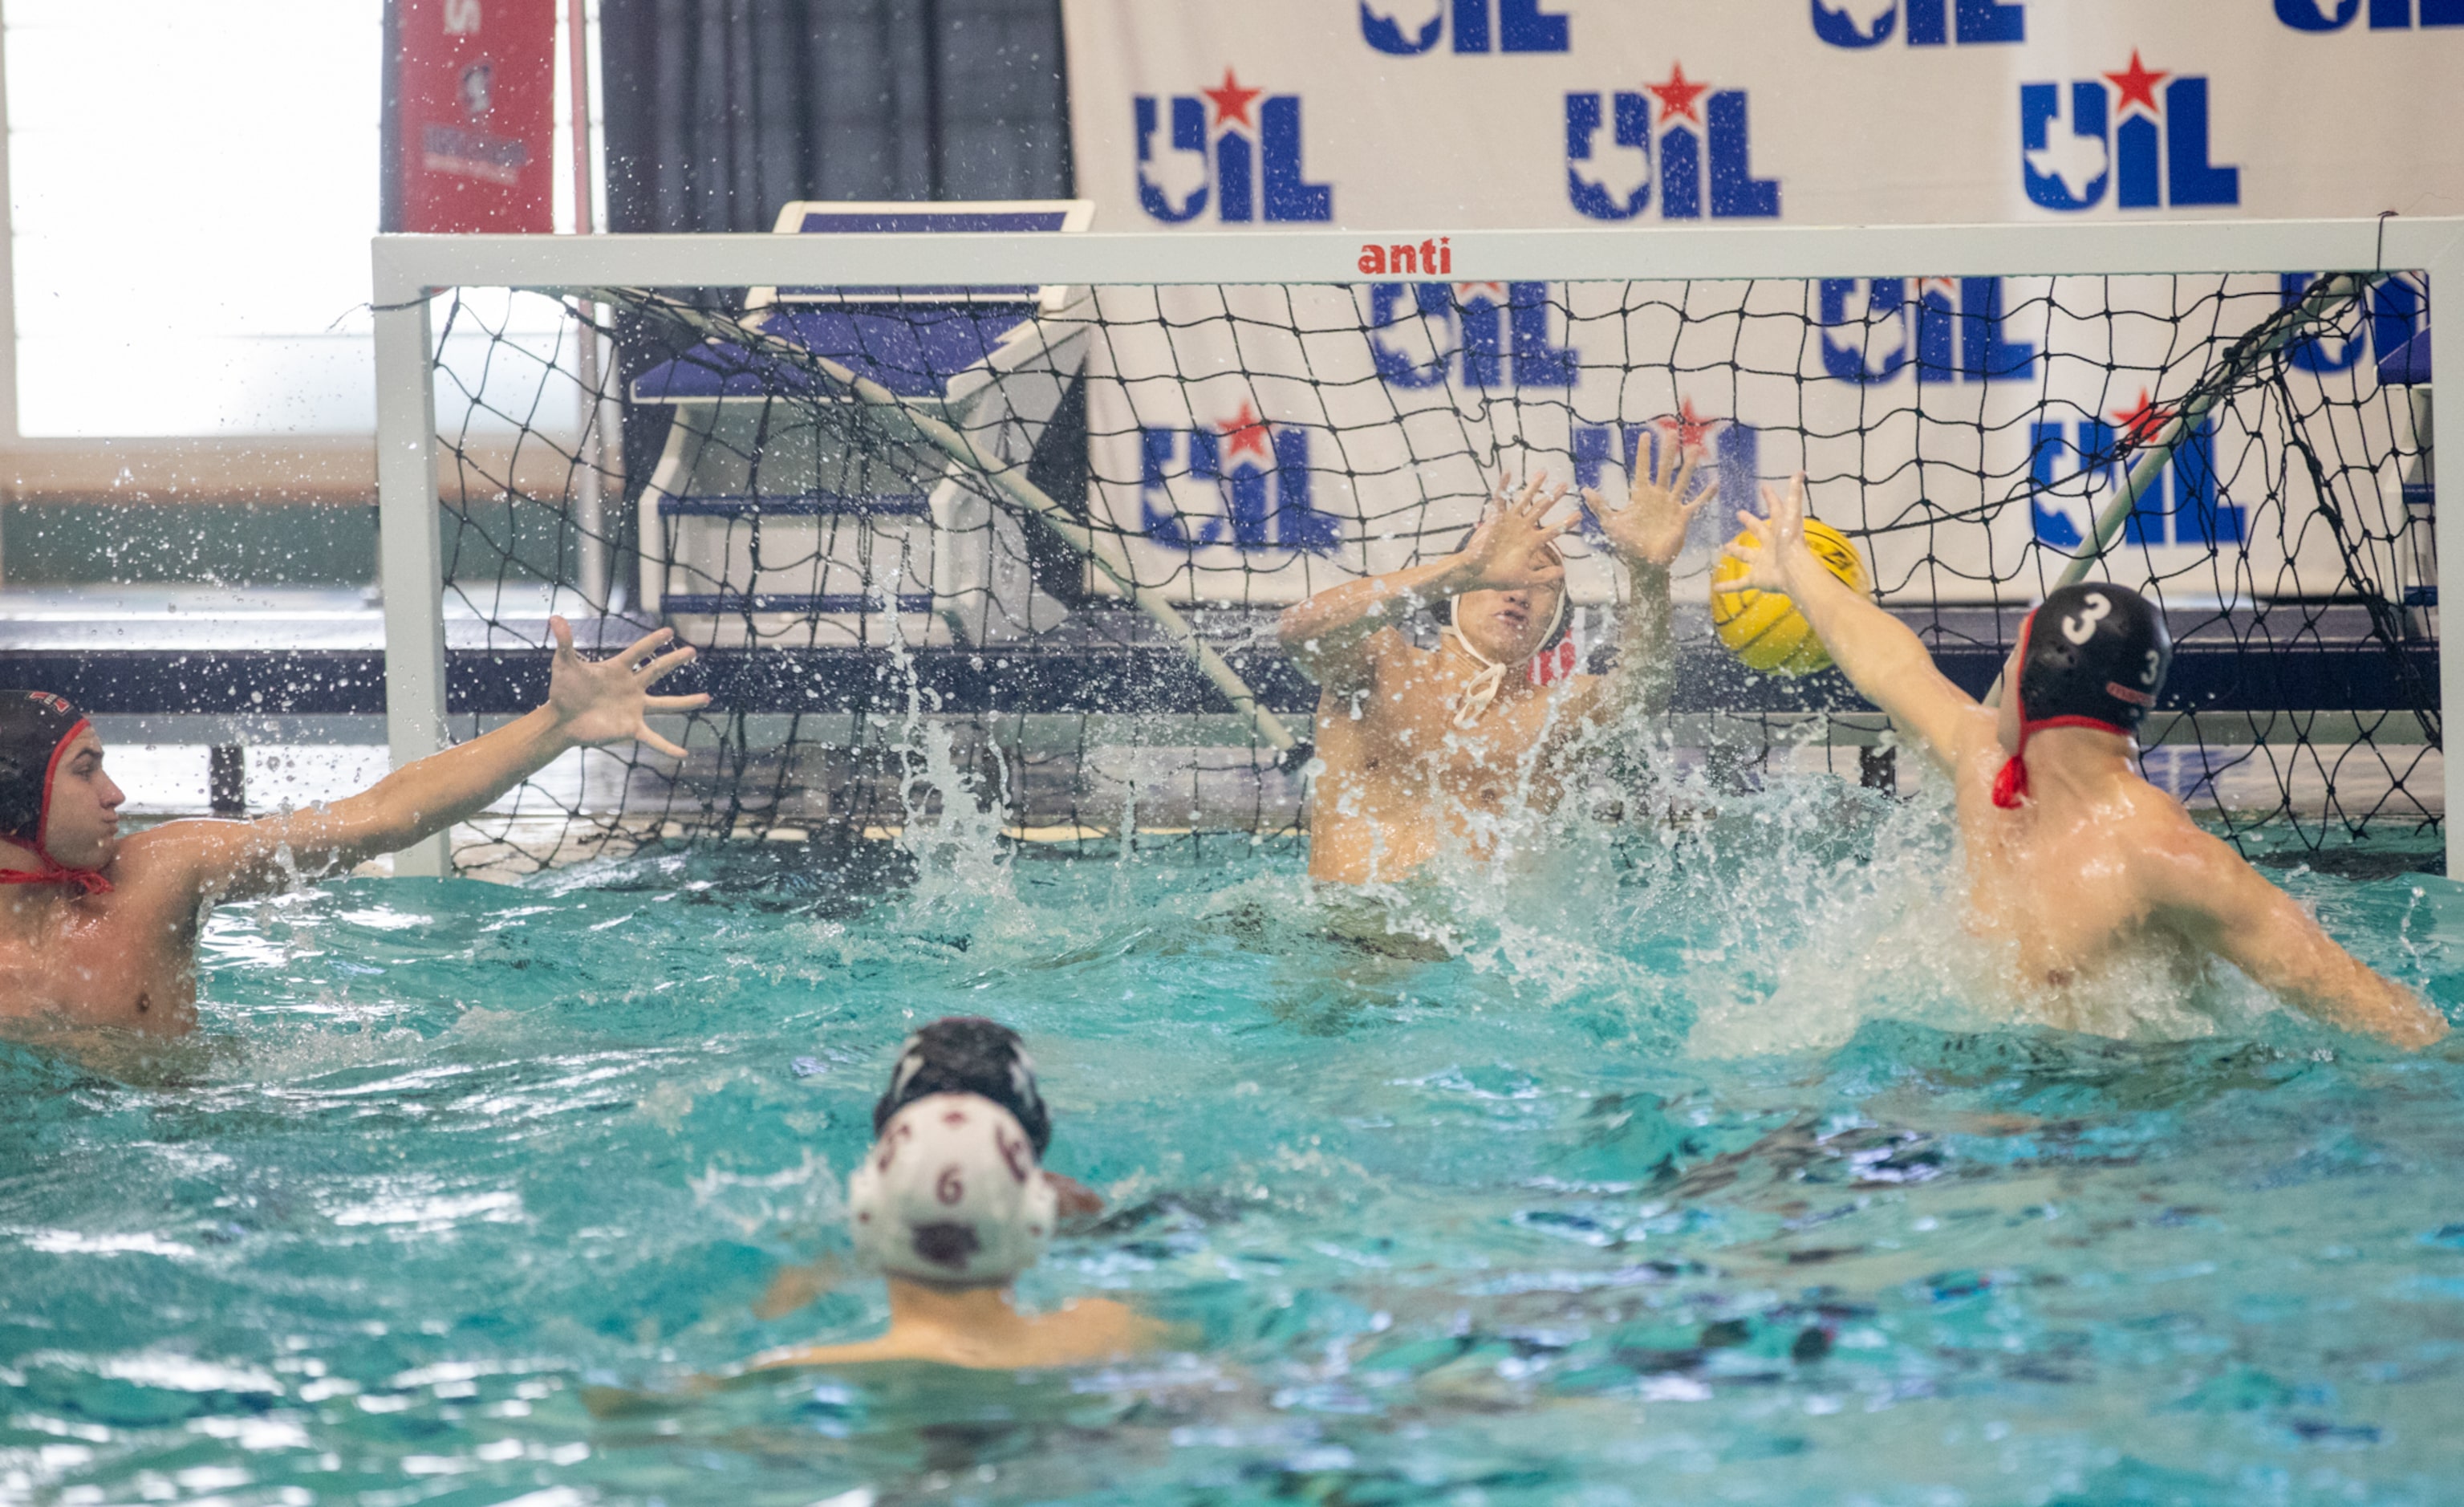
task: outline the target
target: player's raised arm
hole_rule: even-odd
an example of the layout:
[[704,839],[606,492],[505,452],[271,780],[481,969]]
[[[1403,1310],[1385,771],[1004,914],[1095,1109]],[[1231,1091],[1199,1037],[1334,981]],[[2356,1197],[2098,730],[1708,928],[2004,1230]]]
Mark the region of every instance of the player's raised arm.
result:
[[1747,565],[1746,586],[1782,592],[1793,602],[1849,680],[1903,731],[1923,739],[1938,764],[1952,769],[1977,742],[1994,737],[1993,723],[1977,702],[1942,675],[1916,633],[1863,594],[1837,578],[1806,546],[1804,532],[1806,503],[1803,475],[1797,474],[1785,491],[1763,487],[1767,517],[1738,512],[1749,538],[1730,542],[1727,553]]
[[556,645],[548,701],[503,727],[399,769],[367,790],[342,800],[253,822],[185,821],[164,825],[130,841],[148,849],[147,861],[179,864],[199,896],[231,900],[280,891],[301,875],[317,875],[404,848],[475,814],[510,788],[571,748],[634,740],[676,758],[685,751],[649,728],[648,715],[688,711],[707,704],[707,695],[653,696],[651,688],[695,654],[692,647],[667,647],[671,632],[662,628],[608,659],[587,662],[574,651],[571,625],[560,617],[549,619]]
[[1506,589],[1562,585],[1563,567],[1545,548],[1572,523],[1545,524],[1541,521],[1563,497],[1564,488],[1543,491],[1544,476],[1534,476],[1511,502],[1504,499],[1457,553],[1430,564],[1332,587],[1284,611],[1279,620],[1278,636],[1285,651],[1310,678],[1331,689],[1344,689],[1365,674],[1364,649],[1371,637],[1419,609],[1473,589]]
[[2449,1033],[2446,1019],[2410,991],[2382,977],[2341,947],[2293,898],[2252,869],[2227,844],[2185,823],[2179,833],[2134,855],[2133,869],[2148,891],[2152,909],[2191,941],[2229,960],[2255,982],[2322,1022],[2375,1036],[2409,1050],[2431,1044]]
[[1683,547],[1693,517],[1716,498],[1719,484],[1714,479],[1688,502],[1684,499],[1703,452],[1696,446],[1680,453],[1674,445],[1664,448],[1656,467],[1638,467],[1624,506],[1613,508],[1596,489],[1583,494],[1612,548],[1628,568],[1631,589],[1621,632],[1619,658],[1605,693],[1616,703],[1652,713],[1666,710],[1674,685],[1674,666],[1670,569]]

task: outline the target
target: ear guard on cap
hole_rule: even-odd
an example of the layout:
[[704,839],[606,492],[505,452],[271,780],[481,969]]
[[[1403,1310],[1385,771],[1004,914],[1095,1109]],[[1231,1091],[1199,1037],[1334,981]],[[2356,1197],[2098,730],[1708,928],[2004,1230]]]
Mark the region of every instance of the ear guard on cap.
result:
[[2017,688],[2023,723],[2041,726],[2060,719],[2079,719],[2127,732],[2137,728],[2161,694],[2173,652],[2164,616],[2141,592],[2101,581],[2057,587],[2029,617]]
[[67,698],[42,691],[0,691],[0,836],[31,849],[42,862],[38,870],[0,870],[0,885],[75,883],[91,896],[111,892],[113,885],[98,870],[66,868],[47,847],[48,819],[55,779],[70,743],[91,724]]
[[[1461,596],[1449,599],[1446,632],[1482,669],[1465,684],[1452,725],[1463,730],[1472,730],[1499,694],[1509,667],[1488,659],[1463,632],[1456,615]],[[1573,675],[1573,651],[1559,654],[1568,617],[1568,592],[1562,580],[1554,588],[1553,612],[1537,650],[1524,663],[1527,678],[1536,685],[1551,685]],[[1562,551],[1553,542],[1541,546],[1564,568],[1566,562]]]
[[2024,756],[2029,739],[2037,731],[2057,727],[2085,727],[2130,738],[2161,693],[2173,650],[2163,615],[2139,592],[2108,583],[2080,583],[2057,588],[2021,623],[2017,683],[2004,688],[2018,715],[2018,745],[1995,777],[1991,797],[1995,807],[2016,810],[2030,791]]
[[888,1274],[939,1287],[1003,1286],[1041,1258],[1057,1218],[1057,1198],[1018,1119],[993,1101],[975,1095],[938,1094],[916,1099],[894,1114],[849,1182],[849,1224],[858,1259]]
[[54,782],[64,746],[89,725],[84,716],[66,698],[42,691],[0,691],[0,836],[29,847],[44,856],[44,832]]

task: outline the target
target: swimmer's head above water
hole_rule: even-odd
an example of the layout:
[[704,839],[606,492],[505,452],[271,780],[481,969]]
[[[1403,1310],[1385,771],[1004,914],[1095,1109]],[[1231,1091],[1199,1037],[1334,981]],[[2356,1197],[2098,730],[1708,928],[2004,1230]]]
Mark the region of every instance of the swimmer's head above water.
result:
[[1550,578],[1546,583],[1513,589],[1484,589],[1462,592],[1450,602],[1450,628],[1483,662],[1520,666],[1554,643],[1565,622],[1564,558],[1552,543],[1535,546],[1530,569]]
[[119,844],[119,807],[126,797],[102,770],[102,745],[87,719],[66,698],[42,691],[0,691],[0,838],[33,854],[35,866],[0,860],[0,883],[75,883],[95,894],[111,888],[99,872],[112,861]]
[[1018,1031],[984,1017],[952,1016],[936,1020],[909,1036],[902,1046],[889,1087],[873,1108],[873,1124],[878,1137],[900,1108],[929,1095],[957,1093],[979,1096],[1004,1108],[1023,1127],[1039,1158],[1048,1149],[1051,1133],[1049,1116],[1038,1090],[1033,1063]]
[[2131,739],[2161,693],[2173,652],[2168,631],[2161,613],[2140,592],[2106,583],[2086,583],[2058,587],[2022,622],[2016,646],[2005,669],[1998,724],[2000,742],[2008,756],[1992,794],[1996,806],[2014,809],[2029,791],[2024,752],[2030,736],[2047,728],[2082,727]]
[[1563,637],[1567,616],[1564,555],[1553,542],[1543,542],[1532,548],[1529,568],[1539,580],[1534,585],[1509,589],[1484,589],[1462,592],[1449,601],[1449,634],[1481,668],[1463,693],[1454,721],[1458,728],[1470,729],[1494,700],[1508,672],[1520,668],[1537,684],[1548,684],[1558,677],[1550,673],[1553,656],[1542,657]]
[[913,1099],[889,1117],[874,1145],[850,1179],[847,1207],[857,1257],[889,1275],[939,1288],[1002,1287],[1038,1261],[1050,1239],[1057,1217],[1057,1193],[1043,1173],[1028,1133],[1014,1115],[990,1099],[973,1094],[936,1093]]

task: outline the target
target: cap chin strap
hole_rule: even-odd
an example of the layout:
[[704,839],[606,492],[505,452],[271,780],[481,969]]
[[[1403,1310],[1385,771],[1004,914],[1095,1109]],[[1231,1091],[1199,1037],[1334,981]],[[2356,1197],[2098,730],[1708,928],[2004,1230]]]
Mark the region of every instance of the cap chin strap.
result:
[[91,896],[110,893],[115,886],[98,870],[68,868],[36,849],[46,867],[38,872],[16,870],[0,870],[0,886],[40,884],[73,884],[81,888],[84,894]]
[[2023,761],[2027,742],[2034,733],[2047,728],[2079,727],[2106,732],[2128,739],[2131,731],[2114,722],[2079,715],[2064,715],[2030,721],[2020,688],[2024,681],[2028,647],[2035,615],[2033,610],[2021,626],[2018,656],[2019,674],[2009,688],[2019,716],[2018,748],[2008,759],[1997,773],[1991,794],[1993,805],[2002,809],[2018,809],[2029,795],[2028,772]]
[[98,870],[71,868],[60,863],[44,848],[40,835],[47,825],[51,796],[60,759],[75,739],[91,726],[90,721],[81,720],[55,742],[46,768],[42,800],[36,815],[37,828],[30,840],[10,833],[9,841],[17,841],[34,853],[44,866],[38,871],[0,870],[0,886],[60,883],[77,885],[88,896],[110,893],[114,887]]
[[[2028,774],[2021,754],[2014,753],[2005,763],[1995,779],[1992,794],[1994,806],[2006,809],[2017,809],[2029,793]],[[2132,736],[2129,730],[2118,724],[2101,720],[2079,715],[2065,715],[2034,721],[2021,720],[2020,746],[2023,752],[2027,739],[2035,732],[2048,728],[2076,727],[2100,731],[2125,738]]]
[[[1509,666],[1486,658],[1463,632],[1457,619],[1460,600],[1459,595],[1449,601],[1449,634],[1481,668],[1464,687],[1452,725],[1460,730],[1472,730],[1499,694]],[[1567,607],[1566,593],[1560,587],[1550,625],[1540,640],[1544,648],[1553,640],[1565,618]],[[1538,657],[1538,652],[1524,662],[1528,666]]]

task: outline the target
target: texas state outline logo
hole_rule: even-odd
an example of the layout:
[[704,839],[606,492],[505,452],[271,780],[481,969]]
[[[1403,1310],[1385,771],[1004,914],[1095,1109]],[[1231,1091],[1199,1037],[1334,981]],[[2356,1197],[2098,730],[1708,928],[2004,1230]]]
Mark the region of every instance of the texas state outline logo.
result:
[[1333,219],[1332,186],[1308,180],[1304,165],[1303,100],[1299,94],[1279,94],[1242,83],[1228,65],[1219,84],[1186,94],[1133,96],[1138,201],[1146,215],[1164,224],[1186,224],[1212,211],[1218,223],[1327,223]]

